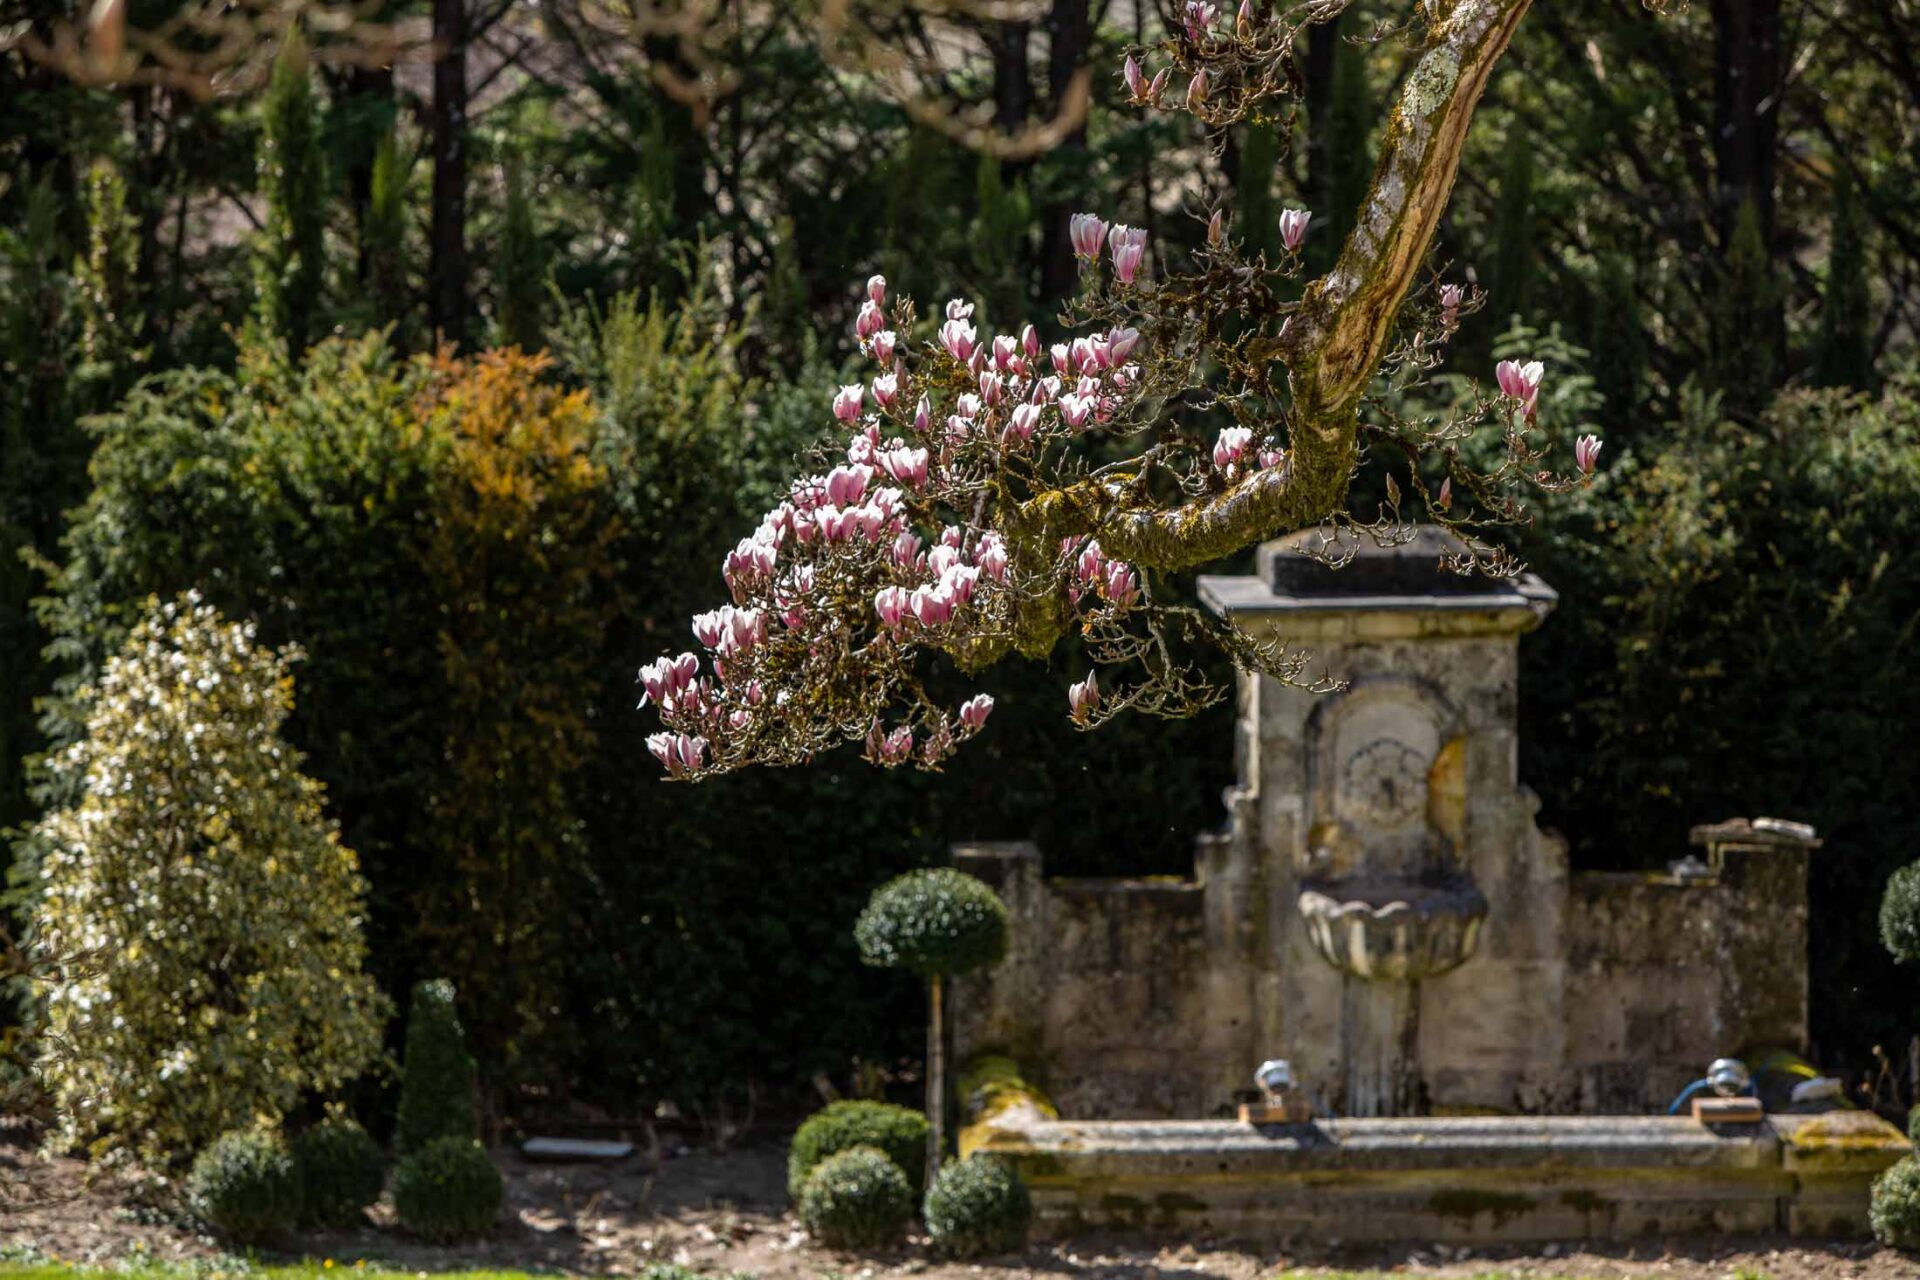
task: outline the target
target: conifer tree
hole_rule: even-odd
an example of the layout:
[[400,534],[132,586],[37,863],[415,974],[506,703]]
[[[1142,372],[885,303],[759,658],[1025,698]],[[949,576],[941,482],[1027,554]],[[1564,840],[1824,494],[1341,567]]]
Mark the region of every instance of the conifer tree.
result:
[[544,267],[525,170],[524,159],[518,148],[509,146],[501,161],[504,201],[496,282],[498,342],[533,352],[544,346],[541,316]]
[[363,250],[368,269],[368,287],[377,325],[395,327],[394,345],[403,349],[408,345],[407,323],[410,310],[406,265],[406,165],[401,156],[396,130],[389,128],[377,145],[371,168],[369,204],[361,232],[365,239]]
[[1608,415],[1615,426],[1628,424],[1639,407],[1644,388],[1648,356],[1645,331],[1631,267],[1624,254],[1608,253],[1601,258],[1592,325],[1593,377],[1604,397]]
[[1713,386],[1725,395],[1728,412],[1747,417],[1762,408],[1777,385],[1779,336],[1776,326],[1779,315],[1776,280],[1756,208],[1750,201],[1741,211],[1724,259],[1713,308]]
[[1247,126],[1242,143],[1240,157],[1237,219],[1232,231],[1244,240],[1249,257],[1263,252],[1276,257],[1279,247],[1278,210],[1274,195],[1274,179],[1279,165],[1279,136],[1276,127],[1268,122],[1255,122]]
[[1523,145],[1509,145],[1494,214],[1495,257],[1491,285],[1490,309],[1501,327],[1515,317],[1530,319],[1532,276],[1536,260],[1533,147]]
[[1866,254],[1857,195],[1849,174],[1842,169],[1835,182],[1831,245],[1822,308],[1820,333],[1812,377],[1817,385],[1870,389],[1872,382],[1872,361],[1869,328],[1870,293],[1868,288]]
[[262,133],[257,159],[258,182],[267,210],[255,264],[257,320],[269,333],[283,341],[291,354],[303,351],[312,336],[317,305],[325,278],[326,173],[319,128],[318,110],[304,42],[296,30],[287,40],[275,62],[262,109]]
[[1368,77],[1367,46],[1341,39],[1335,53],[1329,108],[1328,146],[1329,190],[1328,229],[1309,238],[1308,267],[1315,272],[1330,268],[1369,190],[1373,175],[1370,137],[1376,117]]

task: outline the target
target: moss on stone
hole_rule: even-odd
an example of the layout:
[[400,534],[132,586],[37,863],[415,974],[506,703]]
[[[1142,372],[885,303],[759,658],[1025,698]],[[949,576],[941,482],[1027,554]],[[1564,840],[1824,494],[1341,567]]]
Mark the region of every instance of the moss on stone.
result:
[[1491,1215],[1497,1227],[1510,1219],[1532,1211],[1537,1205],[1531,1197],[1520,1194],[1468,1189],[1453,1189],[1435,1192],[1430,1198],[1427,1207],[1431,1212],[1447,1217],[1471,1218],[1483,1213]]

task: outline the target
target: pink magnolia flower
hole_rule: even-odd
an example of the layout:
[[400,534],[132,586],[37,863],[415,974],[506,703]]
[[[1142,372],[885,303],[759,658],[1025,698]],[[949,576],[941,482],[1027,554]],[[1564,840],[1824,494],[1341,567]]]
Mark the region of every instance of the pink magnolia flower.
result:
[[931,628],[942,625],[951,620],[958,602],[955,596],[942,585],[931,586],[924,585],[914,588],[909,598],[909,607],[914,617],[922,626]]
[[1058,402],[1063,420],[1069,428],[1077,430],[1085,427],[1091,418],[1097,402],[1093,398],[1074,394],[1070,394],[1061,397]]
[[833,412],[835,417],[842,422],[852,422],[859,417],[865,390],[860,384],[847,384],[840,388],[833,401]]
[[723,570],[723,576],[731,587],[742,590],[764,579],[772,573],[776,565],[777,550],[773,543],[744,538],[728,555]]
[[883,409],[890,408],[898,394],[898,374],[889,373],[875,378],[872,384],[872,391],[875,402]]
[[1070,222],[1070,240],[1075,256],[1085,262],[1091,262],[1099,257],[1101,243],[1106,234],[1107,223],[1097,215],[1083,212],[1072,215]]
[[909,594],[906,589],[898,586],[889,586],[881,589],[874,595],[874,607],[881,620],[887,627],[897,629],[908,614]]
[[1291,252],[1300,248],[1312,217],[1311,211],[1290,208],[1283,211],[1279,221],[1279,226],[1283,245]]
[[863,342],[872,338],[885,328],[885,318],[878,304],[870,299],[863,303],[856,319],[855,331],[858,338]]
[[1017,439],[1022,443],[1030,442],[1039,422],[1042,410],[1038,404],[1027,403],[1017,406],[1013,411],[1006,432],[1006,437]]
[[1433,504],[1436,510],[1444,512],[1450,509],[1452,500],[1451,477],[1445,477],[1441,484]]
[[1076,563],[1076,571],[1079,581],[1083,584],[1097,586],[1104,577],[1107,560],[1106,555],[1097,540],[1089,540],[1081,551]]
[[1096,672],[1090,672],[1085,680],[1070,686],[1068,693],[1071,716],[1076,723],[1085,724],[1101,702]]
[[1251,0],[1241,0],[1236,17],[1236,28],[1237,34],[1243,37],[1250,35],[1255,24],[1255,16]]
[[921,539],[909,530],[903,530],[896,537],[891,550],[891,557],[895,563],[904,567],[912,567],[919,555]]
[[1184,13],[1184,26],[1189,37],[1197,42],[1203,40],[1215,21],[1218,13],[1216,5],[1205,0],[1187,0]]
[[1021,347],[1026,358],[1030,361],[1038,359],[1041,351],[1041,343],[1035,327],[1031,324],[1025,324],[1020,335]]
[[1260,469],[1268,469],[1285,465],[1287,453],[1282,449],[1276,448],[1267,448],[1259,451],[1257,458],[1257,463]]
[[1155,75],[1148,89],[1147,98],[1150,103],[1157,103],[1161,97],[1169,79],[1172,68],[1164,68]]
[[1198,112],[1208,97],[1209,79],[1204,68],[1195,72],[1190,80],[1186,96],[1186,106],[1189,111]]
[[994,581],[1002,583],[1006,581],[1009,560],[1005,542],[999,535],[990,533],[982,536],[975,558],[976,563],[985,574]]
[[1450,283],[1441,287],[1438,295],[1444,319],[1449,323],[1453,323],[1457,318],[1458,310],[1463,301],[1464,293],[1462,285]]
[[965,542],[965,533],[958,525],[948,525],[943,527],[939,542],[943,546],[950,547],[956,550],[963,549]]
[[978,375],[979,398],[982,404],[990,406],[999,403],[1004,386],[1004,379],[1000,374],[990,371],[983,371]]
[[1147,234],[1144,229],[1116,225],[1109,231],[1108,240],[1116,276],[1123,285],[1131,285],[1143,260]]
[[967,363],[974,353],[977,337],[976,328],[958,316],[947,320],[942,326],[939,332],[940,341],[950,355],[957,361]]
[[1591,474],[1595,467],[1598,456],[1602,448],[1602,442],[1596,435],[1588,434],[1577,439],[1574,452],[1577,466],[1583,474]]
[[1113,365],[1124,364],[1140,344],[1141,335],[1137,329],[1123,327],[1114,329],[1107,336],[1109,363]]
[[1139,63],[1133,56],[1129,55],[1125,60],[1123,66],[1123,78],[1132,100],[1137,103],[1145,97],[1148,89],[1147,80]]
[[650,753],[665,766],[670,776],[680,776],[703,767],[707,740],[682,733],[663,733],[650,734],[646,741]]
[[995,368],[1003,373],[1009,370],[1018,352],[1018,340],[1014,335],[996,335],[992,341],[992,356]]
[[959,710],[959,720],[966,730],[977,731],[983,727],[994,706],[994,699],[988,694],[979,694],[962,704]]
[[974,305],[956,297],[945,304],[945,315],[948,320],[966,320],[972,317],[974,310]]
[[924,434],[930,430],[931,420],[931,408],[929,399],[924,393],[917,404],[913,424],[917,432]]
[[1071,346],[1066,343],[1056,343],[1049,346],[1049,354],[1053,367],[1060,376],[1067,376],[1072,372],[1071,361]]
[[913,741],[911,727],[903,726],[882,735],[877,720],[869,734],[867,744],[869,756],[877,763],[890,766],[904,762],[912,755]]
[[981,572],[979,567],[956,563],[948,566],[942,573],[938,586],[940,591],[952,597],[956,604],[970,603]]
[[1212,451],[1212,459],[1215,467],[1224,470],[1242,460],[1252,443],[1252,430],[1242,427],[1229,427],[1221,430]]
[[1502,394],[1522,402],[1531,413],[1536,401],[1539,387],[1543,379],[1544,367],[1540,360],[1523,363],[1504,359],[1496,365],[1497,381]]
[[845,507],[857,504],[861,501],[874,475],[873,468],[865,465],[836,467],[828,476],[826,483],[828,500],[835,506]]
[[925,484],[928,472],[929,454],[927,449],[902,446],[887,450],[877,455],[878,465],[895,481],[917,491]]
[[887,284],[884,275],[876,274],[870,277],[866,284],[866,293],[869,301],[877,307],[884,304],[886,294]]
[[1209,245],[1217,246],[1223,242],[1225,225],[1225,209],[1217,209],[1209,219],[1206,238]]
[[961,562],[962,558],[961,548],[943,541],[932,548],[927,555],[927,570],[937,578],[943,576],[948,568]]
[[[727,620],[719,609],[696,615],[692,621],[692,630],[697,640],[707,649],[717,649],[728,632]],[[726,612],[730,615],[733,606],[726,606]]]
[[1132,567],[1124,562],[1114,561],[1108,564],[1102,593],[1117,607],[1124,609],[1135,603],[1139,595],[1139,579]]
[[884,364],[893,362],[897,344],[897,335],[892,330],[884,330],[873,336],[871,348],[873,358],[878,362]]

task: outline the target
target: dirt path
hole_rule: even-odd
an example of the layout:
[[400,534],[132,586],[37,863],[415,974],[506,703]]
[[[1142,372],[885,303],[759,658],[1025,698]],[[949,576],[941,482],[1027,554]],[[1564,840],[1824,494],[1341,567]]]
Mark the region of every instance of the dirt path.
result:
[[[1106,1235],[1035,1246],[1024,1254],[971,1265],[932,1260],[922,1238],[874,1256],[841,1254],[813,1246],[786,1210],[783,1151],[767,1145],[730,1152],[692,1151],[662,1161],[656,1171],[640,1159],[609,1166],[532,1164],[504,1156],[509,1200],[501,1227],[486,1240],[458,1247],[429,1246],[397,1232],[384,1205],[365,1229],[312,1235],[298,1242],[294,1253],[429,1271],[477,1267],[558,1271],[587,1275],[632,1275],[654,1262],[677,1263],[714,1276],[742,1272],[769,1280],[1068,1280],[1255,1280],[1289,1268],[1378,1268],[1402,1273],[1464,1278],[1493,1272],[1525,1277],[1659,1277],[1688,1280],[1920,1280],[1920,1261],[1869,1244],[1713,1239],[1619,1246],[1463,1251],[1442,1248],[1289,1252],[1198,1238],[1176,1245]],[[143,1208],[139,1187],[119,1178],[90,1179],[77,1161],[36,1157],[18,1147],[0,1145],[0,1245],[52,1254],[66,1261],[110,1262],[141,1254],[166,1260],[212,1256],[219,1246]]]

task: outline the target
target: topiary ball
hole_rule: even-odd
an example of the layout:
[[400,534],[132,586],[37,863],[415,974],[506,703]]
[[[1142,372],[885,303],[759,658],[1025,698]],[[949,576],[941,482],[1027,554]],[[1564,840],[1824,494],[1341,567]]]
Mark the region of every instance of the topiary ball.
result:
[[878,966],[906,968],[924,979],[960,975],[999,961],[1005,954],[1009,930],[1008,910],[991,888],[979,880],[949,867],[908,872],[877,889],[855,925],[855,937],[866,963]]
[[195,1159],[186,1182],[191,1208],[220,1234],[248,1244],[272,1238],[297,1225],[302,1215],[300,1185],[292,1157],[277,1134],[260,1130],[234,1130],[221,1136]]
[[402,1160],[394,1169],[392,1188],[394,1205],[399,1221],[406,1229],[428,1240],[450,1242],[478,1237],[493,1227],[503,1200],[502,1177],[476,1139],[440,1138]]
[[859,1147],[827,1157],[809,1175],[799,1199],[799,1216],[810,1235],[827,1246],[843,1248],[869,1248],[895,1242],[903,1236],[912,1214],[912,1192],[907,1177],[887,1154],[874,1147]]
[[1920,862],[1899,869],[1890,877],[1884,893],[1880,909],[1880,929],[1884,944],[1896,959],[1903,962],[1920,961]]
[[401,1086],[394,1138],[395,1153],[403,1155],[420,1150],[440,1138],[474,1139],[478,1132],[474,1101],[475,1061],[466,1048],[464,1033],[456,1012],[454,984],[445,980],[425,980],[414,986],[409,1010]]
[[920,1111],[884,1102],[857,1100],[836,1101],[806,1119],[795,1133],[788,1154],[788,1192],[797,1202],[812,1171],[829,1156],[861,1146],[876,1148],[886,1154],[908,1178],[914,1196],[921,1194],[930,1124]]
[[384,1182],[384,1164],[379,1147],[358,1122],[345,1117],[331,1117],[305,1131],[293,1140],[291,1153],[300,1184],[304,1220],[309,1226],[350,1227],[361,1221],[365,1210],[377,1200]]
[[1920,1164],[1914,1156],[1907,1156],[1883,1172],[1872,1184],[1869,1217],[1874,1236],[1886,1246],[1903,1249],[1920,1249]]
[[1017,1250],[1025,1244],[1034,1211],[1027,1186],[1004,1161],[982,1153],[944,1166],[925,1196],[924,1215],[935,1248],[948,1256],[965,1258]]

